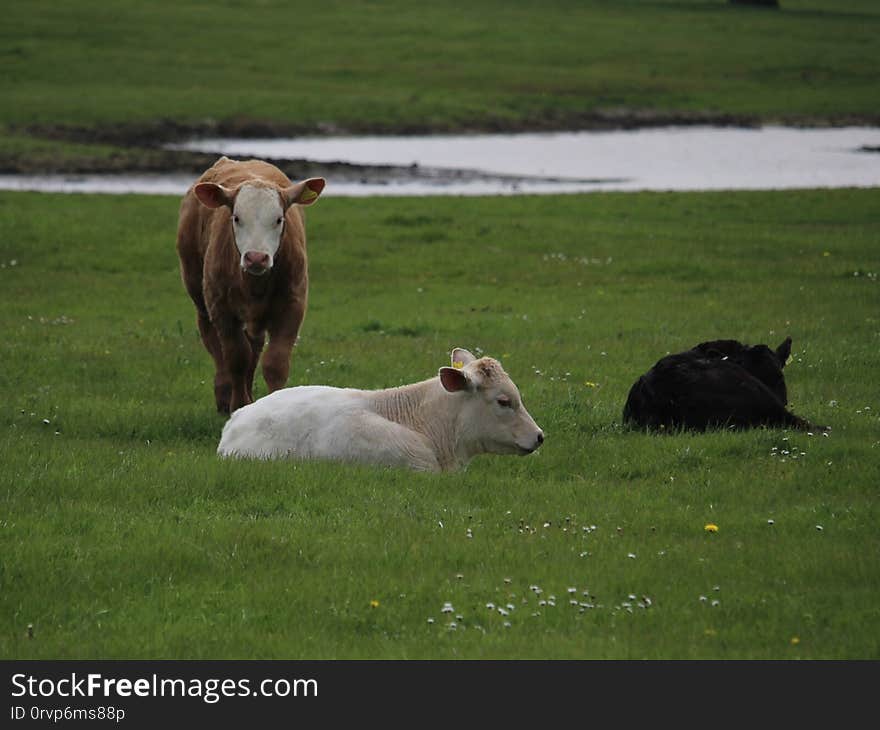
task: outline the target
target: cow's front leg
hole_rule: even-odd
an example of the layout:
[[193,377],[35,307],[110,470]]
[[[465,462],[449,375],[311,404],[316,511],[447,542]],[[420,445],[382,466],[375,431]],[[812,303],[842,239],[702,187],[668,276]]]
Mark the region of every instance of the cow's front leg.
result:
[[250,357],[245,378],[247,391],[248,402],[253,402],[253,383],[256,368],[265,343],[265,332],[260,332],[256,335],[252,335],[247,331],[247,337],[250,348]]
[[275,336],[270,334],[269,342],[262,359],[262,367],[263,375],[270,393],[286,386],[290,368],[290,358],[295,338]]
[[231,388],[230,376],[224,359],[222,349],[217,331],[206,312],[199,310],[197,319],[199,331],[204,345],[212,357],[215,365],[214,391],[217,410],[221,413],[228,413],[230,404]]
[[262,359],[262,370],[269,392],[285,387],[289,375],[291,354],[293,348],[296,342],[305,311],[305,302],[294,301],[285,312],[269,325],[269,342]]
[[221,323],[215,322],[223,354],[224,360],[231,384],[231,390],[229,402],[229,413],[233,412],[239,408],[252,402],[250,395],[250,390],[247,384],[247,375],[251,357],[251,345],[240,323],[232,321],[224,321]]

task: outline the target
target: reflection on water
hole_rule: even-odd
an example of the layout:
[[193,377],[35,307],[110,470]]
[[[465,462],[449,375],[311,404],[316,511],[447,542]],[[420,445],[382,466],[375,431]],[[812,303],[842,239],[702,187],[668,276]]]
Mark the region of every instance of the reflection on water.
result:
[[[203,139],[174,147],[234,156],[394,166],[384,178],[377,178],[375,169],[361,179],[356,175],[336,176],[328,170],[328,195],[475,195],[660,190],[726,190],[880,186],[880,155],[863,150],[880,146],[880,128],[852,127],[830,129],[681,127],[622,131],[492,135],[381,137],[332,137],[279,140]],[[0,175],[0,188],[101,192],[183,193],[195,176],[172,175],[31,177]]]

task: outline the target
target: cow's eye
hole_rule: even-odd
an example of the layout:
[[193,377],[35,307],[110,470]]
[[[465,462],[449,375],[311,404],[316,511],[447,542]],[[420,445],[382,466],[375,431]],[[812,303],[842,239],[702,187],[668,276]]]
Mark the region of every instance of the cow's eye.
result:
[[240,223],[240,220],[238,215],[233,215],[233,220],[236,224]]
[[280,226],[282,223],[282,218],[280,217],[278,217],[275,224]]
[[508,398],[502,397],[497,399],[498,405],[504,408],[512,408],[512,401]]

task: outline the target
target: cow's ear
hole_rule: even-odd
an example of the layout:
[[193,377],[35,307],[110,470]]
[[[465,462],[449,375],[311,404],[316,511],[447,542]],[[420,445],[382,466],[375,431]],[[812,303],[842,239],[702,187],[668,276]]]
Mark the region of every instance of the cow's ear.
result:
[[451,361],[454,368],[461,368],[477,359],[470,351],[463,348],[454,348],[451,354]]
[[440,380],[442,385],[446,391],[450,392],[469,391],[474,389],[474,384],[468,376],[463,370],[453,367],[442,367],[439,371]]
[[792,341],[791,337],[787,337],[783,343],[776,349],[776,357],[778,358],[781,368],[784,368],[791,354],[791,347]]
[[215,183],[205,182],[195,185],[194,192],[196,196],[202,204],[209,208],[218,208],[224,205],[228,206],[232,208],[234,200],[234,191]]
[[310,205],[316,201],[325,187],[326,183],[325,178],[311,178],[294,184],[282,190],[281,194],[285,209],[294,204],[305,206]]

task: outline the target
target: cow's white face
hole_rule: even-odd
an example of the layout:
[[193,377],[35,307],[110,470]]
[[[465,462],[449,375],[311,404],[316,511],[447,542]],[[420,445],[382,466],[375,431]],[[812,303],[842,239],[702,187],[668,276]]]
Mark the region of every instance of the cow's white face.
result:
[[237,188],[227,188],[215,182],[199,182],[193,186],[192,191],[198,200],[207,207],[214,209],[224,206],[230,208],[235,243],[239,253],[241,268],[251,274],[260,275],[267,273],[272,267],[279,247],[284,224],[285,211],[292,205],[307,206],[313,204],[325,187],[325,180],[321,178],[311,178],[285,187],[277,187],[245,183]]
[[235,243],[240,255],[240,264],[242,269],[253,275],[263,275],[271,269],[278,249],[284,224],[284,210],[278,191],[273,188],[243,185],[237,193],[232,211],[232,217]]
[[453,367],[445,367],[440,370],[441,383],[448,392],[464,392],[459,421],[459,437],[474,445],[477,452],[501,454],[530,454],[543,443],[544,434],[523,405],[518,389],[505,372],[498,361],[487,357],[477,359],[465,349],[455,349],[452,355]]

